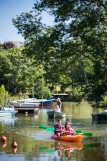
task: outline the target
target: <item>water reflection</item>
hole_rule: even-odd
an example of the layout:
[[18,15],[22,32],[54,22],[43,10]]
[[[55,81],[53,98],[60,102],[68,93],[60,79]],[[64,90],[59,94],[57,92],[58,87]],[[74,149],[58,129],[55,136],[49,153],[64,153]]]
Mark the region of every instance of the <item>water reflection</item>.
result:
[[84,145],[80,142],[67,142],[55,141],[53,145],[53,149],[54,149],[58,152],[58,156],[61,156],[64,152],[66,157],[70,157],[72,151],[73,152],[76,148],[78,150],[82,150],[83,146]]
[[17,121],[18,121],[18,117],[14,116],[8,116],[4,117],[0,117],[0,124],[5,125],[3,124],[7,125],[11,125],[14,126]]
[[[7,161],[22,160],[29,160],[27,161],[34,160],[45,160],[51,160],[49,161],[58,160],[56,161],[64,160],[79,161],[77,160],[94,161],[99,160],[106,161],[107,161],[107,128],[106,124],[97,124],[92,122],[91,114],[94,113],[103,112],[103,109],[98,109],[94,108],[94,110],[89,104],[81,102],[81,104],[63,103],[62,110],[62,112],[66,112],[67,116],[61,120],[63,125],[67,121],[69,121],[74,129],[79,129],[83,132],[81,133],[88,132],[92,132],[93,136],[89,137],[84,136],[82,143],[77,143],[61,142],[52,140],[51,137],[53,132],[46,131],[45,129],[41,129],[40,130],[39,125],[45,125],[48,127],[53,127],[54,123],[56,123],[58,119],[48,119],[47,112],[50,109],[43,109],[37,114],[39,115],[29,114],[26,117],[25,114],[18,114],[17,117],[13,118],[7,118],[0,121],[0,134],[5,133],[7,137],[7,143],[4,143],[4,144],[0,142],[0,161],[4,161],[9,160]],[[17,149],[13,149],[11,146],[12,142],[15,137],[16,140],[18,145]]]
[[2,143],[1,147],[4,148],[7,146],[7,142],[2,142]]

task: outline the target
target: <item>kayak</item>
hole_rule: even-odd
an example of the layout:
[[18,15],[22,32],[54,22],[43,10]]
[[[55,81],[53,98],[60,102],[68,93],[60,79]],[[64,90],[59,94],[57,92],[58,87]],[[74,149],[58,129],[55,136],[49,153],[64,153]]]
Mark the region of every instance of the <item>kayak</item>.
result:
[[78,142],[82,141],[83,137],[82,135],[70,135],[60,136],[56,136],[55,133],[52,137],[52,139],[63,141],[70,142]]

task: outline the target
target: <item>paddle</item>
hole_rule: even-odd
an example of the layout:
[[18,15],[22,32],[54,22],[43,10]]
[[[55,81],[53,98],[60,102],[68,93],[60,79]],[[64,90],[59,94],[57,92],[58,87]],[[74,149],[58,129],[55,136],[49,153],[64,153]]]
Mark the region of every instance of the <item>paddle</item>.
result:
[[78,133],[78,135],[83,135],[87,137],[89,137],[93,135],[91,132],[87,132],[83,133]]
[[92,136],[92,133],[90,132],[84,132],[83,135],[89,137],[87,136]]
[[[48,127],[45,129],[48,131],[54,131],[54,128]],[[81,133],[81,130],[76,130],[74,131],[78,134]]]
[[[91,132],[86,132],[82,133],[81,130],[77,129],[76,131],[75,129],[76,134],[78,134],[83,135],[88,137],[93,135],[92,134]],[[46,125],[40,125],[39,128],[44,129],[46,129],[46,131],[51,132],[55,131],[54,130],[54,128],[45,126]]]
[[47,131],[53,132],[54,130],[54,128],[47,127],[46,130]]
[[79,129],[75,130],[75,131],[77,134],[82,132],[80,131],[82,130],[77,130]]
[[44,129],[46,129],[48,127],[44,125],[40,125],[39,128]]

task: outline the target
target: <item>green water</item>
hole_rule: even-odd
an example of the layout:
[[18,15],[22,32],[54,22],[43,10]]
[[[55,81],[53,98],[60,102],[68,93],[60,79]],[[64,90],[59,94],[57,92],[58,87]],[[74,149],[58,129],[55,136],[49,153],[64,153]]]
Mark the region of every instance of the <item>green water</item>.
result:
[[[72,127],[77,130],[78,129],[82,131],[82,133],[87,132],[91,132],[93,135],[89,137],[84,136],[83,141],[80,143],[67,143],[55,141],[51,139],[52,133],[51,131],[46,131],[45,129],[41,129],[40,130],[39,125],[44,125],[48,127],[53,127],[54,123],[58,120],[56,119],[48,119],[47,112],[47,111],[51,109],[44,109],[44,108],[40,111],[38,115],[34,116],[33,114],[28,114],[27,116],[24,114],[17,114],[15,117],[11,118],[0,119],[0,137],[4,134],[6,135],[7,139],[7,143],[5,144],[0,141],[0,161],[26,161],[43,161],[47,160],[52,161],[64,161],[68,160],[75,161],[107,161],[107,124],[103,124],[93,123],[92,121],[91,114],[94,113],[99,113],[105,110],[103,109],[98,109],[94,108],[94,109],[88,104],[85,102],[83,102],[79,105],[75,103],[75,104],[69,102],[68,104],[67,102],[62,104],[62,112],[66,112],[67,113],[66,117],[62,119],[62,123],[65,124],[66,120],[70,122]],[[17,148],[12,148],[11,144],[14,139],[15,139],[18,145]]]

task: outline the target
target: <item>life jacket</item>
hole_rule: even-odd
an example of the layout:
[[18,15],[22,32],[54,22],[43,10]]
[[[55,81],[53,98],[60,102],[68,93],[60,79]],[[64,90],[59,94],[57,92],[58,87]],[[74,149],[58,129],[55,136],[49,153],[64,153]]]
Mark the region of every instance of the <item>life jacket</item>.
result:
[[68,127],[66,127],[65,130],[65,134],[70,135],[68,134],[73,134],[73,132],[72,128]]
[[54,131],[55,134],[57,134],[57,132],[61,132],[64,128],[64,126],[62,125],[56,124],[54,127],[55,130]]

